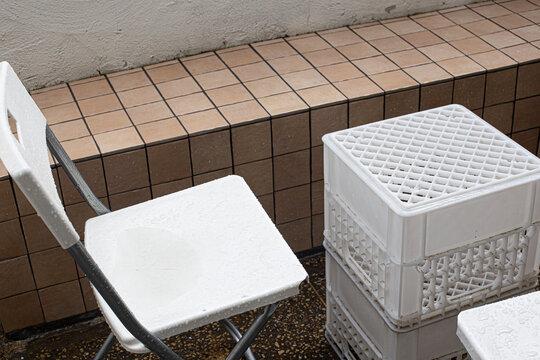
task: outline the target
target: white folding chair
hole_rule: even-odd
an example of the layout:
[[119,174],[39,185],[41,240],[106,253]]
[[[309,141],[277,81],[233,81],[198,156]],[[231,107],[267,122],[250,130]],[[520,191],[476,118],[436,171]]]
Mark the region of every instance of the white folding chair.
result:
[[[102,359],[117,339],[130,352],[139,353],[151,351],[163,359],[182,359],[160,340],[218,320],[237,342],[226,359],[255,358],[249,346],[277,308],[280,301],[298,293],[300,283],[307,278],[307,274],[242,178],[231,176],[120,210],[111,213],[95,196],[47,125],[45,118],[9,64],[3,61],[0,65],[0,157],[9,173],[63,248],[68,251],[92,283],[99,306],[112,331],[95,358]],[[57,192],[49,163],[47,145],[83,197],[99,216],[86,221],[85,248],[65,212]],[[262,313],[243,336],[226,317],[264,306]],[[16,122],[16,137],[10,127],[10,121]]]

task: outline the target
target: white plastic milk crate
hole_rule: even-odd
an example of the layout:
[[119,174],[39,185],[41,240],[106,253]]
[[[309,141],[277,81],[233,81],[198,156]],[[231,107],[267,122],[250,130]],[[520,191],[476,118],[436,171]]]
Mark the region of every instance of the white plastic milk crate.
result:
[[327,276],[327,303],[326,336],[341,360],[436,360],[460,360],[469,359],[468,355],[456,334],[457,320],[455,315],[415,329],[403,332],[395,331],[386,322],[386,318],[378,308],[374,306],[346,272],[340,263],[340,259],[329,251],[326,256]]
[[443,317],[457,312],[462,306],[470,306],[506,292],[518,292],[536,286],[540,254],[538,224],[540,220],[540,160],[460,104],[437,108],[324,135],[325,199],[325,235],[328,243],[358,277],[397,327],[408,327],[438,316]]

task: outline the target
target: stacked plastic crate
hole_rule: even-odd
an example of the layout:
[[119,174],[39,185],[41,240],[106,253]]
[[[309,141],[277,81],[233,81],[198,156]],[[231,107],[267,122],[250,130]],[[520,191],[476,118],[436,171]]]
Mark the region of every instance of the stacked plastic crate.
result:
[[486,303],[529,291],[536,286],[540,256],[539,236],[540,214],[540,160],[460,104],[443,107],[399,117],[325,135],[325,242],[327,265],[327,314],[326,335],[342,359],[461,359],[467,356],[456,334],[456,316],[461,309]]

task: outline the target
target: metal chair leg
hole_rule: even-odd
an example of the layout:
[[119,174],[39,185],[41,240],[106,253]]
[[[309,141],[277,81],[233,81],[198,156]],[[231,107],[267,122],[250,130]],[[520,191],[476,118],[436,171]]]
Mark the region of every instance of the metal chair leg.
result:
[[279,305],[279,302],[268,305],[265,307],[263,312],[252,324],[246,332],[240,339],[225,360],[237,360],[241,358],[255,338],[262,329],[273,314]]
[[[228,332],[234,340],[238,343],[242,337],[242,335],[240,332],[234,325],[231,321],[227,319],[222,319],[220,323],[224,329]],[[244,355],[247,360],[256,360],[256,358],[253,353],[251,349],[252,348],[248,348],[245,353]]]
[[115,343],[116,339],[115,335],[111,332],[104,342],[99,350],[96,354],[94,358],[94,360],[99,360],[103,359],[110,350]]

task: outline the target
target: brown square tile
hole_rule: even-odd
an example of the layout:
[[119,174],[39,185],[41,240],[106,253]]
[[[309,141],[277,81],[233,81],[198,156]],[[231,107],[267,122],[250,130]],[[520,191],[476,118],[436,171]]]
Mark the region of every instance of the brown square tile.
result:
[[0,223],[0,238],[3,239],[0,243],[0,260],[4,260],[16,257],[25,255],[27,251],[26,249],[25,242],[22,232],[20,223],[18,219],[14,219]]
[[485,97],[484,106],[488,106],[501,103],[512,101],[514,100],[516,85],[517,67],[513,67],[511,68],[494,72],[487,73]]
[[213,171],[206,173],[194,176],[194,184],[195,186],[228,176],[233,174],[232,168],[228,168],[224,169]]
[[119,110],[92,116],[86,117],[86,122],[92,134],[98,134],[128,127],[133,126],[128,116],[124,110]]
[[182,59],[181,60],[184,65],[192,75],[197,75],[219,70],[226,68],[222,61],[214,54],[212,54],[203,57],[193,58],[194,57]]
[[451,104],[453,95],[453,81],[446,81],[446,82],[435,84],[430,85],[422,86],[420,90],[420,111],[426,110],[445,105]]
[[328,82],[319,72],[314,69],[310,69],[306,70],[285,74],[284,73],[283,78],[294,90],[298,90],[321,85],[328,84]]
[[501,104],[490,106],[485,106],[483,114],[483,119],[505,134],[511,133],[512,129],[512,121],[514,106],[512,102]]
[[161,97],[153,85],[151,86],[147,86],[125,91],[118,92],[118,96],[123,104],[126,108],[140,105],[153,102],[158,101],[162,99]]
[[311,189],[312,205],[312,215],[323,214],[324,212],[324,181],[316,181],[312,183]]
[[235,166],[240,164],[268,158],[272,156],[271,130],[270,121],[263,121],[243,126],[233,127],[231,130],[233,158]]
[[518,68],[517,90],[516,95],[517,98],[521,98],[533,96],[540,94],[540,81],[537,80],[540,79],[540,62],[530,64],[522,65]]
[[474,22],[468,23],[463,25],[466,29],[478,36],[484,35],[488,34],[502,31],[504,29],[489,20],[482,20]]
[[183,78],[169,81],[157,84],[157,88],[165,99],[186,95],[194,93],[201,91],[201,89],[192,77],[185,77]]
[[514,12],[520,13],[534,10],[538,9],[538,6],[526,0],[513,0],[515,1],[510,1],[502,3],[501,4],[503,7]]
[[454,103],[462,105],[472,110],[484,107],[483,106],[485,83],[485,74],[472,76],[460,79],[456,79],[454,83],[454,92],[453,99]]
[[40,324],[44,322],[41,306],[36,290],[15,296],[0,300],[0,320],[2,324],[3,331],[6,333],[13,331]]
[[240,81],[245,82],[264,78],[269,77],[276,75],[276,73],[264,62],[260,62],[252,64],[246,65],[236,67],[231,69],[238,77]]
[[75,102],[71,102],[66,104],[54,106],[41,110],[46,119],[48,124],[51,125],[67,121],[76,119],[81,118],[81,114]]
[[193,186],[192,177],[183,179],[151,186],[152,188],[153,198],[156,198],[174,193],[189,188]]
[[311,180],[314,181],[318,180],[322,180],[324,176],[324,168],[323,151],[324,147],[322,146],[316,146],[311,148]]
[[322,135],[339,130],[346,129],[348,125],[348,121],[347,104],[340,104],[338,105],[330,106],[312,110],[311,115],[311,146],[322,145]]
[[318,50],[326,49],[332,47],[320,37],[315,34],[314,35],[308,34],[310,35],[303,35],[295,37],[286,38],[286,41],[294,47],[298,51],[301,53],[306,53]]
[[0,298],[3,298],[15,295],[35,289],[35,286],[29,261],[27,255],[19,257],[2,261],[0,263]]
[[[103,197],[107,195],[102,162],[100,158],[78,162],[76,165],[77,168],[94,193],[99,197]],[[69,205],[84,201],[83,199],[71,181],[67,176],[64,170],[60,167],[58,171],[64,203],[65,205]]]
[[357,60],[353,61],[353,64],[357,66],[361,71],[368,75],[371,75],[398,69],[398,67],[391,61],[383,55],[378,56]]
[[414,89],[396,92],[385,95],[385,118],[390,118],[417,112],[419,108],[419,96],[420,92],[418,88]]
[[207,172],[232,166],[231,148],[230,139],[230,134],[228,130],[209,133],[191,138],[191,154],[193,170],[194,175],[196,175]]
[[533,22],[537,24],[540,22],[540,8],[539,10],[535,10],[522,13],[520,14],[524,17]]
[[38,289],[64,282],[77,279],[78,276],[74,261],[71,257],[68,252],[59,247],[31,254],[30,255],[30,259],[36,284]]
[[537,23],[533,25],[527,26],[520,28],[512,30],[513,33],[530,42],[538,40],[540,40],[540,27]]
[[370,41],[395,36],[395,34],[382,25],[375,25],[371,26],[361,27],[352,26],[353,31],[359,35],[367,41]]
[[399,35],[403,35],[422,31],[426,30],[421,26],[419,25],[415,22],[409,19],[404,20],[392,22],[390,23],[386,23],[385,26],[390,29],[395,33]]
[[112,74],[107,76],[115,91],[118,92],[133,89],[140,87],[151,85],[151,83],[146,74],[141,70],[136,70],[122,75]]
[[517,14],[512,14],[503,16],[499,17],[493,18],[491,20],[504,28],[509,29],[513,29],[524,26],[530,25],[534,24],[533,23],[521,16]]
[[273,192],[273,174],[272,159],[267,159],[235,166],[235,174],[243,177],[255,195],[259,196],[260,195],[269,194]]
[[412,49],[408,50],[387,54],[388,57],[401,68],[430,63],[432,61],[417,50]]
[[103,161],[108,191],[109,194],[114,194],[140,188],[149,186],[148,171],[146,153],[144,149],[141,149],[103,157]]
[[283,115],[307,109],[309,107],[293,92],[289,92],[270,96],[259,99],[259,100],[262,105],[268,112],[272,116],[276,116]]
[[72,161],[80,161],[86,159],[94,158],[100,155],[100,151],[99,151],[95,141],[91,136],[81,138],[67,141],[61,143],[64,149]]
[[537,152],[539,141],[540,128],[536,128],[512,134],[512,139],[533,154],[536,154]]
[[318,214],[320,215],[316,215],[312,216],[312,238],[313,247],[320,247],[323,245],[324,237],[324,215],[322,214]]
[[90,282],[87,278],[81,278],[79,280],[82,292],[85,308],[87,312],[92,311],[98,309],[98,305],[93,292]]
[[151,192],[150,188],[144,188],[117,194],[110,196],[110,207],[112,211],[116,211],[121,209],[151,200]]
[[39,294],[46,322],[50,322],[61,319],[80,314],[85,312],[85,308],[79,283],[78,280],[49,287],[45,289],[39,290]]
[[90,134],[86,125],[82,120],[74,120],[53,125],[50,127],[53,132],[59,141],[65,141],[83,137],[85,136],[89,136]]
[[540,49],[530,44],[521,44],[500,50],[502,51],[516,61],[520,63],[528,62],[534,60],[540,59]]
[[70,87],[74,95],[77,100],[110,94],[114,92],[113,91],[107,80],[102,76],[100,80],[77,84],[70,84]]
[[309,113],[304,112],[298,114],[282,117],[272,119],[272,135],[274,156],[309,148],[310,146],[309,117]]
[[173,62],[167,65],[151,67],[145,67],[146,72],[152,81],[156,84],[169,81],[183,78],[188,76],[187,72],[180,63],[175,60]]
[[49,107],[68,103],[75,101],[69,90],[65,84],[63,84],[62,87],[52,90],[32,94],[32,97],[40,109],[48,108]]
[[510,32],[505,30],[500,32],[489,34],[482,36],[484,40],[496,48],[499,49],[519,44],[524,43],[524,41]]
[[186,132],[180,123],[176,118],[170,118],[168,119],[161,120],[153,122],[137,125],[137,129],[146,145],[154,144],[175,139],[182,138],[187,136]]
[[246,47],[241,49],[233,51],[218,51],[219,57],[230,67],[239,66],[254,63],[262,61],[261,57],[252,49],[250,47]]
[[379,94],[383,92],[381,88],[374,83],[367,77],[363,77],[359,78],[337,82],[333,84],[350,100],[351,100],[374,95]]
[[[77,232],[80,236],[82,241],[84,241],[84,233],[86,221],[92,218],[97,216],[94,210],[85,202],[80,203],[66,206],[66,212],[74,227]],[[100,199],[106,207],[108,203],[107,197],[104,197]],[[79,276],[81,276],[83,272],[80,268],[78,268]]]
[[299,55],[296,55],[287,57],[269,60],[269,64],[280,74],[284,74],[292,72],[304,70],[313,68],[304,58]]
[[463,24],[483,20],[483,17],[479,15],[473,11],[469,9],[466,9],[462,10],[445,13],[444,16],[448,18],[457,24]]
[[371,44],[381,52],[386,54],[398,51],[406,50],[412,48],[412,46],[397,36],[381,39],[371,41]]
[[[170,109],[164,101],[157,101],[157,102],[141,105],[136,107],[132,107],[127,109],[126,110],[133,124],[137,125],[163,119],[169,118],[174,116]],[[88,117],[87,120],[88,123]]]
[[477,7],[474,11],[482,15],[487,18],[491,18],[496,17],[512,14],[509,10],[497,4],[493,4],[485,6]]
[[364,76],[362,72],[357,69],[352,63],[348,62],[336,64],[321,67],[317,69],[330,81],[334,82],[358,78]]
[[254,44],[256,50],[264,59],[269,60],[277,58],[285,57],[297,54],[297,52],[287,43],[283,40],[279,38],[279,41],[274,43],[262,45],[263,44],[259,43],[260,45]]
[[310,249],[312,247],[311,240],[311,219],[310,217],[302,219],[296,220],[288,223],[279,225],[278,229],[287,243],[294,252],[297,252]]
[[266,78],[248,82],[244,84],[255,97],[260,98],[272,95],[286,92],[290,91],[290,87],[278,76],[274,76]]
[[445,80],[453,79],[451,75],[434,63],[427,64],[404,69],[411,77],[421,84],[428,84]]
[[258,197],[258,199],[262,206],[265,210],[270,219],[274,222],[275,221],[274,210],[274,195],[272,194],[266,194],[268,195],[263,195]]
[[21,217],[21,221],[28,250],[31,253],[57,247],[59,245],[56,239],[48,229],[41,218],[36,214]]
[[341,28],[339,29],[319,32],[318,34],[334,47],[353,44],[363,41],[359,36],[347,28]]
[[210,101],[204,93],[199,92],[188,95],[169,99],[165,100],[176,116],[177,115],[183,115],[204,110],[210,109],[214,107]]
[[423,31],[421,32],[413,33],[404,35],[401,37],[417,48],[419,47],[428,46],[442,43],[445,42],[430,31]]
[[441,15],[434,15],[432,16],[428,16],[414,19],[415,21],[424,27],[430,30],[446,27],[454,25],[454,24],[443,16]]
[[274,185],[276,190],[280,190],[300,185],[307,184],[310,182],[310,153],[309,149],[300,151],[274,157]]
[[370,98],[364,99],[352,102],[349,105],[349,127],[354,127],[371,123],[376,121],[383,120],[384,116],[384,96],[377,96]]
[[458,57],[451,59],[445,60],[438,62],[441,67],[454,76],[457,77],[473,74],[485,71],[482,67],[469,58],[467,57]]
[[257,101],[253,100],[249,100],[244,102],[223,106],[219,108],[223,115],[231,125],[236,125],[253,121],[264,119],[268,119],[269,117],[268,113],[264,109]]
[[462,53],[450,45],[446,43],[442,44],[438,44],[419,48],[419,50],[434,61],[438,62],[443,60],[455,58],[462,56]]
[[462,27],[458,25],[442,28],[434,30],[436,34],[446,41],[451,41],[460,40],[468,38],[474,37],[474,34],[473,34]]
[[418,85],[418,83],[401,70],[394,70],[396,71],[391,71],[374,75],[370,78],[377,84],[385,91],[390,91],[416,86]]
[[276,222],[278,224],[288,222],[310,216],[311,211],[310,206],[310,184],[304,185],[275,192],[275,200]]
[[168,182],[189,177],[192,175],[191,170],[191,164],[189,147],[187,138],[175,141],[147,147],[149,172],[152,185]]
[[297,91],[298,94],[311,108],[316,107],[323,105],[329,105],[335,103],[341,102],[347,100],[344,95],[339,92],[334,86],[330,84],[304,89]]
[[206,93],[216,106],[222,106],[241,102],[254,99],[251,95],[245,88],[242,84],[237,84],[206,91]]
[[328,48],[330,49],[325,49],[311,52],[304,55],[307,60],[314,66],[317,67],[334,64],[341,63],[347,61],[339,52],[334,49]]
[[519,131],[526,130],[539,126],[538,109],[540,109],[540,96],[531,97],[531,98],[516,100],[515,105],[514,115],[513,130],[515,132]]
[[468,55],[485,52],[490,51],[495,49],[487,43],[481,39],[477,37],[472,37],[474,38],[469,38],[450,42],[450,44],[466,55]]
[[215,71],[194,76],[195,78],[200,85],[204,90],[208,90],[229,85],[236,84],[239,82],[232,72],[228,69],[224,69]]
[[494,70],[511,66],[516,65],[516,62],[506,55],[498,50],[497,50],[476,54],[470,56],[473,60],[483,67],[488,70]]
[[350,60],[360,59],[368,57],[375,56],[380,54],[378,50],[377,50],[367,42],[361,42],[353,44],[337,47],[341,54],[348,58]]
[[186,115],[180,116],[179,119],[182,124],[187,131],[189,135],[193,135],[210,131],[225,128],[229,126],[227,122],[219,112],[215,108],[210,110],[202,111]]
[[107,112],[121,109],[122,107],[115,94],[109,94],[111,95],[106,95],[87,99],[79,101],[78,102],[81,111],[84,116],[89,116]]

